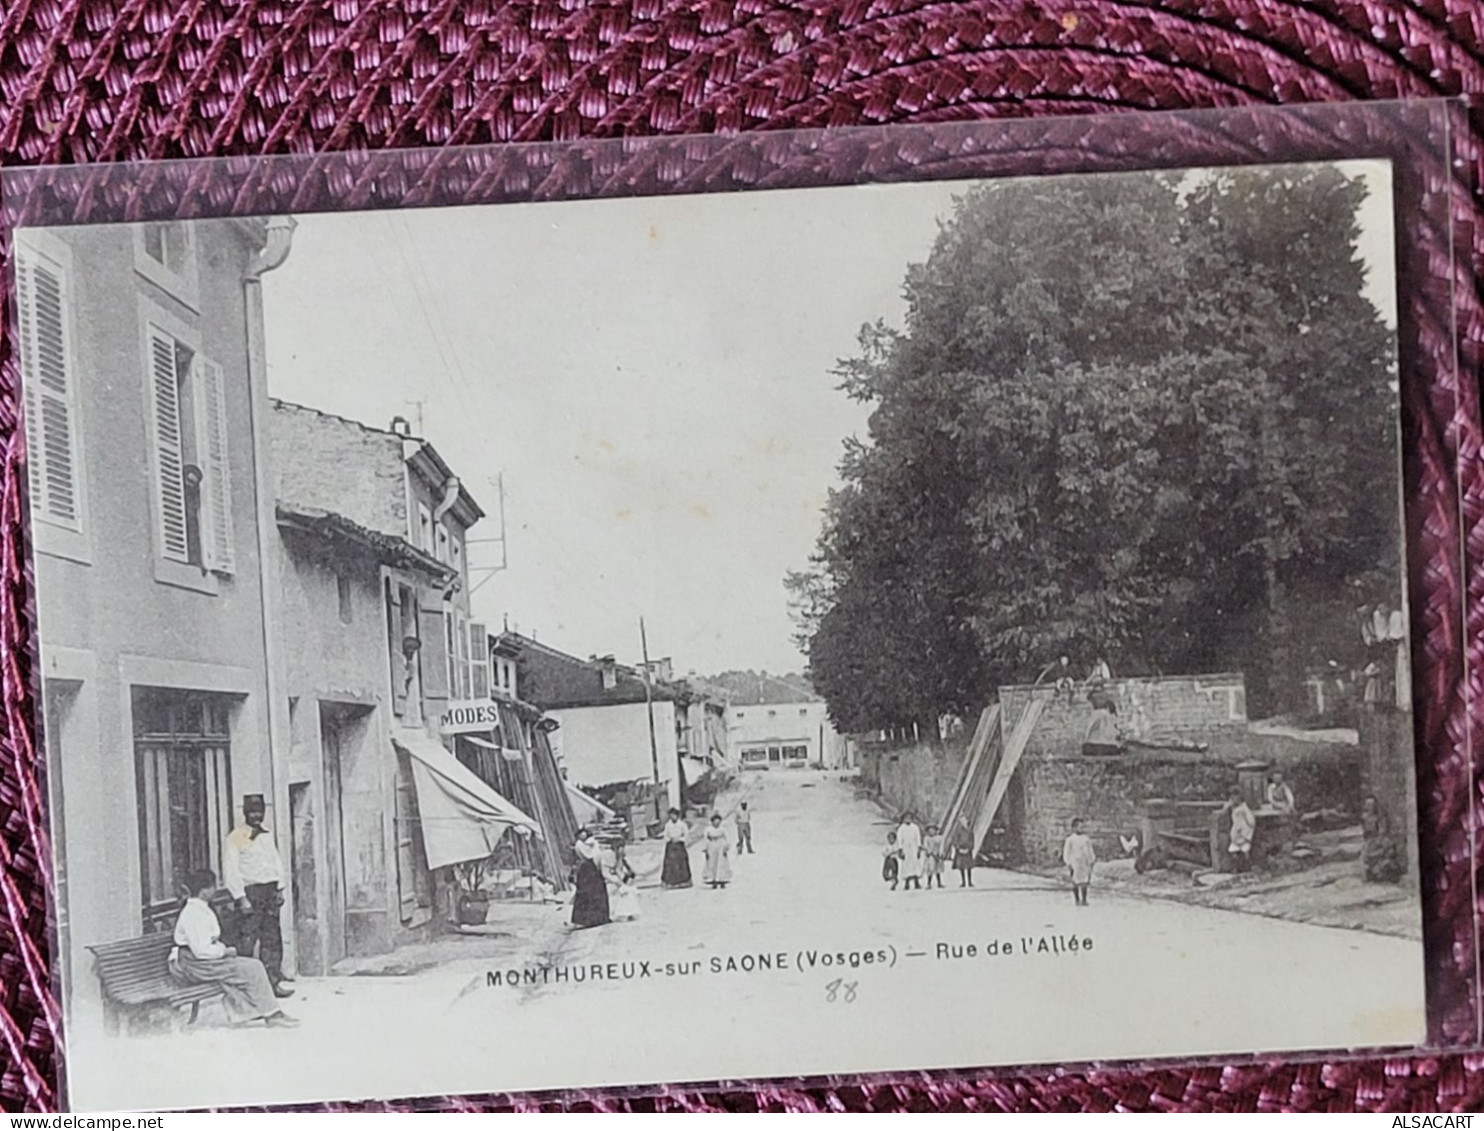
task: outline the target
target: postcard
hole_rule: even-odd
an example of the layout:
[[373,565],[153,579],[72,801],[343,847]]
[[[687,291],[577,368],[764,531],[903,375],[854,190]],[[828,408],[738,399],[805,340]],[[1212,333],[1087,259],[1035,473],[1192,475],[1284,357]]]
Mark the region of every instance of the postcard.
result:
[[70,1101],[77,1110],[165,1109],[1418,1044],[1426,1038],[1404,547],[1391,163],[1370,159],[19,229],[14,257]]

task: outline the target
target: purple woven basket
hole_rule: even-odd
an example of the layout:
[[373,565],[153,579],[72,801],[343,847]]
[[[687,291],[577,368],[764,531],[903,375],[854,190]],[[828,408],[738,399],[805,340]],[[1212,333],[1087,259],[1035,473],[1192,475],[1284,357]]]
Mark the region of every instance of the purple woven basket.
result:
[[[1460,0],[1400,4],[1354,0],[1175,0],[1165,4],[1086,0],[937,3],[853,0],[783,3],[743,0],[494,3],[490,0],[12,0],[0,6],[0,163],[36,165],[215,155],[297,153],[748,130],[1484,93],[1484,6]],[[1429,1058],[985,1074],[872,1085],[828,1083],[669,1089],[656,1096],[524,1101],[504,1096],[418,1101],[418,1109],[600,1108],[719,1110],[1474,1110],[1484,1103],[1484,1055]],[[59,1011],[50,989],[46,943],[47,837],[30,726],[31,609],[21,522],[14,359],[0,352],[0,435],[7,441],[0,630],[4,635],[4,727],[0,773],[0,993],[0,1104],[12,1111],[55,1108]],[[1479,787],[1462,761],[1434,782],[1433,805],[1457,818],[1458,838],[1438,848],[1445,898],[1431,903],[1430,947],[1468,980],[1476,968],[1474,878],[1482,861],[1470,846],[1468,801]],[[1465,111],[1454,219],[1462,255],[1476,262],[1484,246],[1478,190],[1484,119]],[[1467,672],[1484,660],[1484,571],[1436,584],[1421,617],[1456,624],[1458,603],[1467,599]],[[1484,554],[1484,488],[1476,434],[1457,433],[1471,563]],[[1458,296],[1465,399],[1475,408],[1483,320],[1478,292]],[[1475,674],[1448,736],[1482,711]]]

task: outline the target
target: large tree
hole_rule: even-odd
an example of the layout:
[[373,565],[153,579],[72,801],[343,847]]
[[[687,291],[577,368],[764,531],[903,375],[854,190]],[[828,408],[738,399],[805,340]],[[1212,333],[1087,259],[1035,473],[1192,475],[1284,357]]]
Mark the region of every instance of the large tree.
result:
[[903,330],[872,324],[839,372],[846,394],[874,404],[867,442],[849,442],[811,569],[789,577],[814,680],[844,730],[901,725],[983,705],[997,683],[1030,679],[1060,653],[1136,672],[1244,669],[1259,707],[1274,705],[1301,666],[1349,630],[1350,584],[1396,566],[1396,417],[1389,332],[1365,297],[1357,217],[1365,187],[1330,167],[1297,166],[1190,176],[1134,175],[986,184],[960,198],[925,264],[908,269]]

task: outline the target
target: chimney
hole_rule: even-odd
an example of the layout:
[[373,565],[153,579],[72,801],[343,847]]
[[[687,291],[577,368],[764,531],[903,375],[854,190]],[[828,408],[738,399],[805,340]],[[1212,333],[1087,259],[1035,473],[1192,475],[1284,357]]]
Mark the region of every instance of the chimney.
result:
[[616,659],[612,654],[600,658],[603,691],[611,691],[615,689],[617,684],[617,674]]
[[664,657],[658,661],[658,669],[657,680],[660,682],[668,682],[672,681],[673,675],[673,665],[671,657]]
[[411,431],[410,424],[406,418],[401,416],[395,416],[392,420],[390,426],[390,431],[399,436],[406,438],[411,436]]

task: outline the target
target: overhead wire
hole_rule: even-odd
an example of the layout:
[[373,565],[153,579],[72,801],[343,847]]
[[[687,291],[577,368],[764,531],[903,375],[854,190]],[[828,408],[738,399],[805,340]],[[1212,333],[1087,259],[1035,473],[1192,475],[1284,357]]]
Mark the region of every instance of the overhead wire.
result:
[[473,408],[462,388],[455,383],[452,374],[452,366],[442,338],[437,331],[415,269],[391,214],[383,213],[382,215],[404,267],[426,330],[442,364],[441,374],[449,384],[467,412],[473,414]]

